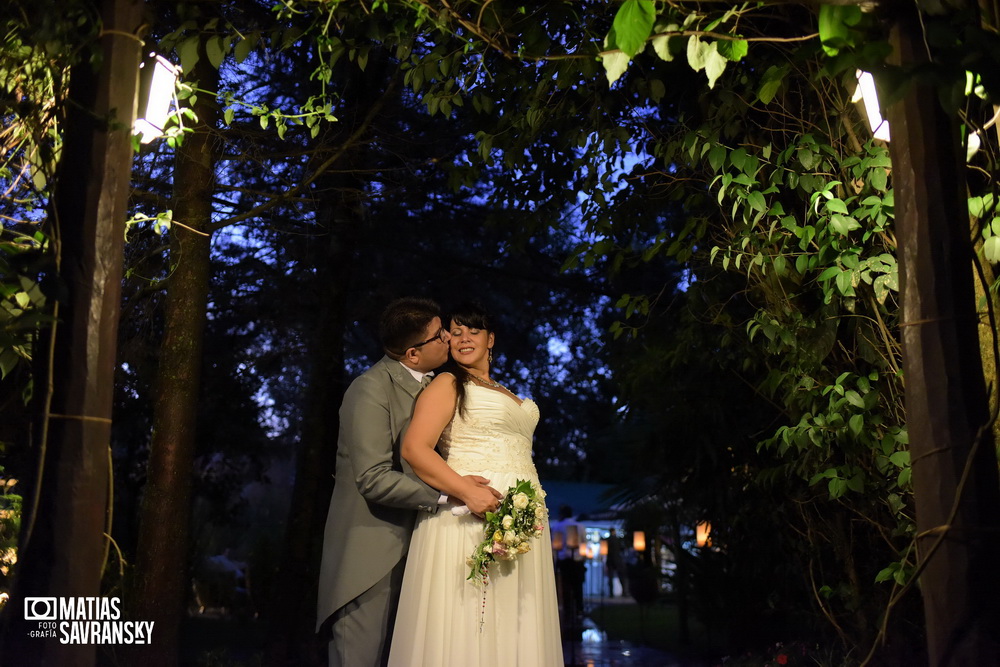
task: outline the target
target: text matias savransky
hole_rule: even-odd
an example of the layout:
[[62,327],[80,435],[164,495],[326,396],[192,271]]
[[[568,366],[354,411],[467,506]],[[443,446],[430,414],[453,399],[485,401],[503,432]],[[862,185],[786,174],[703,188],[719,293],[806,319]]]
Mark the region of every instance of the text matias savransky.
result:
[[154,621],[121,621],[121,600],[116,597],[45,597],[41,598],[25,598],[25,621],[38,621],[38,629],[29,631],[29,636],[43,638],[58,638],[61,644],[93,645],[98,644],[151,644]]

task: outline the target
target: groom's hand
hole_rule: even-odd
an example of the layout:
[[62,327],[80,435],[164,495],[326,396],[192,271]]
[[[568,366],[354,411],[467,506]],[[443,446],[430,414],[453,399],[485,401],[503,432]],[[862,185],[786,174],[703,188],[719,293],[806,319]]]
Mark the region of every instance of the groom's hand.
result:
[[476,484],[484,487],[490,490],[497,500],[502,500],[504,495],[489,485],[490,480],[478,475],[465,475],[466,479],[470,480]]
[[495,511],[504,495],[488,485],[490,480],[477,475],[464,475],[465,479],[470,483],[467,489],[463,491],[461,499],[473,514],[482,517],[488,511]]

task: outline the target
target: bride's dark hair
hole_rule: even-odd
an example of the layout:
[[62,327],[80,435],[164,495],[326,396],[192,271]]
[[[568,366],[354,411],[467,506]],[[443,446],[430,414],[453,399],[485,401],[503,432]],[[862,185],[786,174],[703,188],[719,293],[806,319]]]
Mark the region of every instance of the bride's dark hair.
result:
[[[472,329],[479,329],[491,333],[495,333],[493,318],[480,303],[470,301],[455,307],[447,316],[447,320],[449,331],[452,323],[463,325]],[[456,379],[457,402],[459,414],[465,416],[466,392],[466,383],[471,381],[471,374],[450,357],[440,371],[453,374]]]

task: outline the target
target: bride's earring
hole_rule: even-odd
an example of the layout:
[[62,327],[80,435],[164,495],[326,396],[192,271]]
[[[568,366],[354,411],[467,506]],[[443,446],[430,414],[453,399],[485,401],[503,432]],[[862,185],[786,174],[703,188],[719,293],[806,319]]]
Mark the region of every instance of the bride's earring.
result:
[[488,363],[492,364],[493,360],[493,355],[492,348],[488,348]]

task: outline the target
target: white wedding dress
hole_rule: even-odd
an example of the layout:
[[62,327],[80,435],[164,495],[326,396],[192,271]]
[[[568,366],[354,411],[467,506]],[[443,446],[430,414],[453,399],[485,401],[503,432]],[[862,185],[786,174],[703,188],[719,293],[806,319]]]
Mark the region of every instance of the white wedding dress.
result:
[[[483,521],[472,514],[456,516],[444,506],[435,514],[422,514],[412,535],[388,664],[392,667],[557,667],[563,664],[552,550],[548,525],[540,537],[531,539],[532,550],[511,561],[490,564],[489,584],[467,579],[470,569],[466,561],[483,537]],[[538,406],[528,398],[520,404],[502,392],[469,383],[465,416],[456,415],[442,435],[439,450],[450,466],[462,475],[475,474],[490,479],[490,485],[503,493],[520,478],[538,485],[537,473],[531,458],[532,435],[539,418]]]

